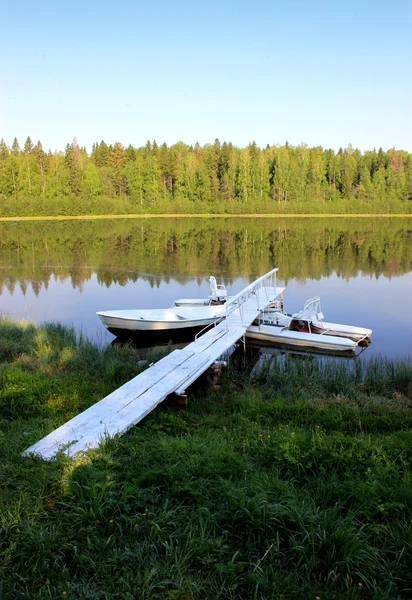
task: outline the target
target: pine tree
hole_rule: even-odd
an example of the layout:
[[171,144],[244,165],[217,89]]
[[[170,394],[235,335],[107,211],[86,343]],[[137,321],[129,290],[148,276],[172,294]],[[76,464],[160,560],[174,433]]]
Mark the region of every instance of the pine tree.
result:
[[136,158],[136,151],[133,146],[129,144],[129,145],[126,149],[126,155],[128,160],[130,161],[134,161]]
[[163,143],[159,149],[158,162],[160,171],[161,183],[163,190],[163,198],[171,197],[174,187],[173,173],[171,165],[171,155],[166,143]]
[[96,144],[95,155],[95,161],[97,166],[100,167],[104,167],[108,165],[109,159],[109,149],[106,143],[102,140],[100,144]]
[[21,150],[17,138],[15,137],[13,141],[11,152],[15,155],[16,155],[20,154]]
[[251,191],[251,200],[255,201],[258,199],[262,199],[262,191],[263,183],[261,180],[261,174],[260,163],[259,159],[261,155],[261,152],[254,140],[248,147],[250,162]]
[[24,150],[23,150],[25,154],[31,154],[33,150],[34,146],[30,136],[28,136],[25,143],[24,148]]
[[3,138],[0,141],[0,197],[4,196],[5,197],[10,196],[13,192],[10,154],[9,149],[5,142]]
[[235,150],[232,144],[224,142],[221,149],[218,166],[218,176],[221,196],[226,200],[234,199],[235,193],[236,171],[237,167],[236,155]]
[[46,155],[43,150],[40,140],[39,140],[34,148],[33,153],[36,158],[37,163],[40,171],[41,177],[41,183],[42,195],[45,196],[46,184],[46,178],[47,160]]
[[69,175],[69,182],[70,188],[72,192],[76,197],[80,196],[81,190],[80,154],[80,149],[76,138],[74,138],[72,144],[67,144],[65,151],[65,161],[66,165]]
[[117,141],[110,152],[109,157],[110,169],[111,177],[113,181],[115,188],[116,193],[120,195],[126,192],[126,180],[124,172],[124,167],[127,161],[127,155],[125,150],[122,144]]

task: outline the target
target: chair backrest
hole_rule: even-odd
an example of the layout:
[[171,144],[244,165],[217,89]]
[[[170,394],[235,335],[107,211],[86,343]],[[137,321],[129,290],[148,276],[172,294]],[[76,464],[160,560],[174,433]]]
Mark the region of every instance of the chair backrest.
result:
[[209,280],[210,286],[210,288],[209,299],[215,301],[220,300],[227,299],[227,292],[226,287],[222,284],[218,285],[215,278],[216,277],[210,276]]

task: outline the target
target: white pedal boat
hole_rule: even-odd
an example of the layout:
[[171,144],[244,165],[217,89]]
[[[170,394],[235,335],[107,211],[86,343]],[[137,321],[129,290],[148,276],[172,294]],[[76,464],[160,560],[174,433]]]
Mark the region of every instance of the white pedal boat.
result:
[[335,352],[353,350],[359,345],[365,345],[369,343],[372,330],[354,326],[324,322],[320,304],[320,298],[317,296],[306,301],[302,311],[293,315],[274,311],[268,314],[263,313],[246,331],[246,338],[257,340],[262,342],[277,343],[324,350],[331,350]]
[[173,307],[166,309],[135,309],[125,310],[103,311],[97,313],[103,324],[109,331],[115,335],[122,336],[126,334],[175,332],[183,330],[186,332],[194,332],[199,331],[208,325],[210,325],[225,317],[225,306],[203,306],[201,307],[193,306],[191,307]]
[[287,326],[279,325],[275,323],[259,323],[250,325],[246,331],[246,338],[249,339],[267,343],[283,344],[298,347],[313,348],[337,352],[342,351],[354,351],[358,344],[356,341],[342,337],[297,331],[290,330]]
[[359,344],[367,344],[370,340],[372,334],[372,330],[366,328],[335,323],[327,322],[323,320],[324,316],[321,310],[320,297],[317,296],[306,301],[303,309],[299,313],[293,314],[287,314],[281,311],[274,311],[267,315],[262,314],[262,321],[281,325],[295,331],[337,337],[347,338],[355,341]]

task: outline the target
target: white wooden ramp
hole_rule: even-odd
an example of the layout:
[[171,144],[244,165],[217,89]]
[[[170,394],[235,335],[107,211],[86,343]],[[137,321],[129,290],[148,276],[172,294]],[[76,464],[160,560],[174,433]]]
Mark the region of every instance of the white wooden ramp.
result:
[[36,455],[46,459],[52,459],[60,450],[71,456],[81,451],[96,447],[108,437],[123,433],[142,419],[171,393],[181,393],[224,353],[245,334],[247,328],[264,308],[281,292],[283,288],[276,288],[276,268],[257,280],[231,299],[226,305],[226,318],[183,349],[174,351],[134,378],[24,451],[23,455]]

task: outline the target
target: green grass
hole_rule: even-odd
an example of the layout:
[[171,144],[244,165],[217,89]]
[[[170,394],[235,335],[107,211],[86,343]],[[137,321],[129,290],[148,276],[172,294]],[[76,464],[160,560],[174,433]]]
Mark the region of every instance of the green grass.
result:
[[75,331],[51,324],[41,328],[0,320],[0,598],[141,599],[341,599],[403,599],[412,598],[412,476],[412,364],[377,360],[347,366],[289,359],[281,363],[272,362],[252,379],[230,368],[219,392],[199,389],[190,396],[188,411],[177,411],[165,403],[126,434],[72,461],[62,456],[50,463],[21,457],[21,451],[140,371],[132,348],[98,348],[75,336]]

